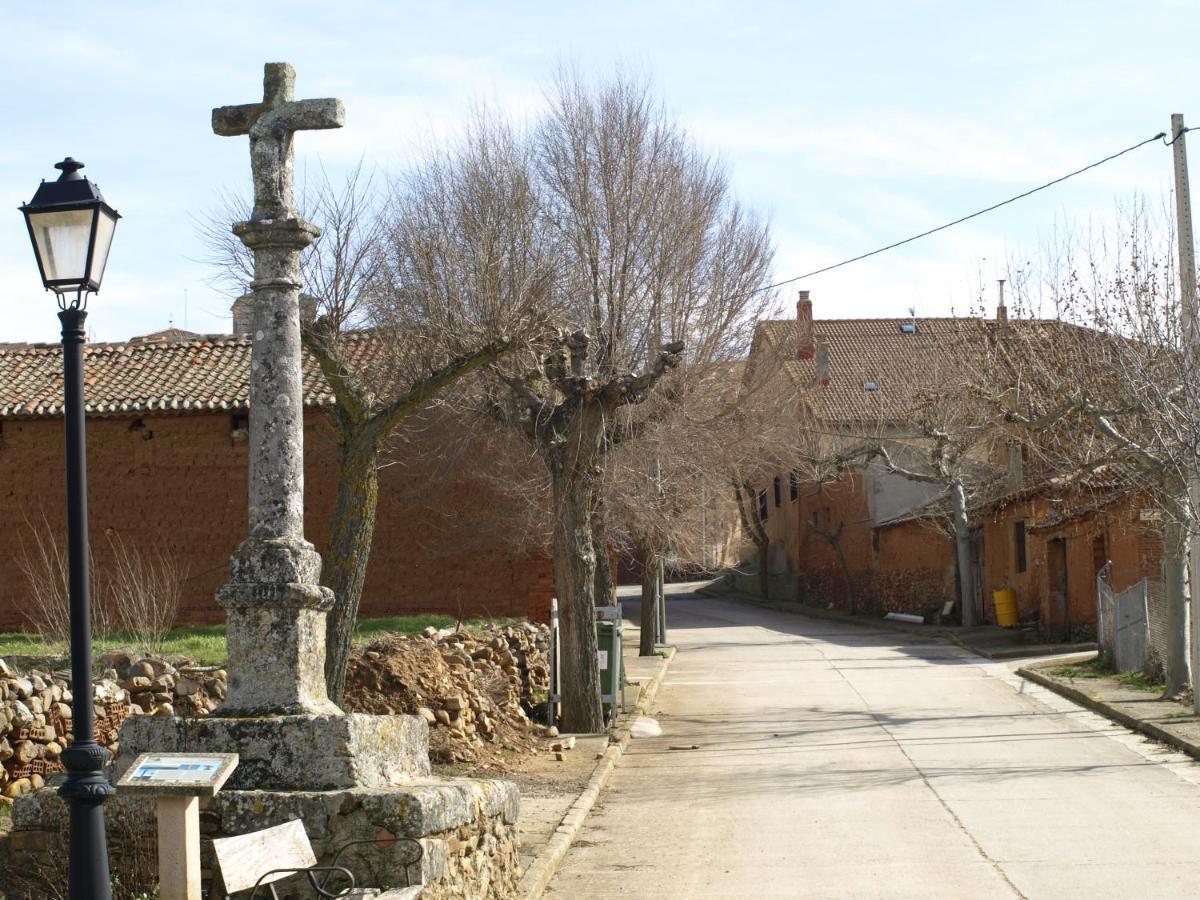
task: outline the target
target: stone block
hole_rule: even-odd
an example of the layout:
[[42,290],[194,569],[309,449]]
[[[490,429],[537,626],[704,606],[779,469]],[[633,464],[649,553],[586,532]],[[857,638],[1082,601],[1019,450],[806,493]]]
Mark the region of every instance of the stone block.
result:
[[139,717],[129,718],[122,727],[114,771],[119,778],[141,752],[238,752],[239,764],[226,785],[227,790],[269,790],[328,791],[341,789],[387,787],[406,779],[426,777],[431,773],[428,751],[428,726],[420,716],[377,716],[352,714],[235,718],[209,717],[205,718]]

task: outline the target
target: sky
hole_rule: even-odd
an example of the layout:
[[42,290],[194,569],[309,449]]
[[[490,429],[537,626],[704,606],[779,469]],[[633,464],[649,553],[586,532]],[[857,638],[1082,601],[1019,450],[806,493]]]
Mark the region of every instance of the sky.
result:
[[[102,290],[89,304],[93,340],[118,341],[173,325],[208,334],[230,331],[229,299],[214,288],[196,222],[217,208],[222,190],[249,191],[249,141],[211,133],[211,107],[259,100],[264,61],[290,61],[297,70],[297,98],[340,97],[348,118],[341,131],[301,133],[296,140],[298,174],[321,167],[335,177],[360,161],[386,175],[400,173],[422,147],[456,132],[472,104],[484,100],[523,120],[535,114],[554,67],[567,62],[599,77],[621,68],[649,74],[667,107],[703,147],[726,162],[737,197],[770,218],[776,247],[775,276],[780,281],[868,251],[1012,196],[1168,129],[1171,112],[1189,113],[1200,124],[1193,45],[1200,32],[1200,5],[1181,0],[1013,2],[655,2],[398,2],[221,1],[6,4],[0,14],[0,111],[6,132],[0,144],[0,195],[10,211],[0,216],[0,342],[58,340],[55,300],[42,290],[19,206],[60,159],[74,155],[121,215]],[[922,241],[782,288],[779,305],[792,309],[797,287],[810,290],[817,318],[950,314],[992,297],[1009,260],[1032,257],[1055,227],[1108,227],[1118,206],[1141,194],[1157,205],[1170,201],[1172,152],[1157,142],[1036,196]]]

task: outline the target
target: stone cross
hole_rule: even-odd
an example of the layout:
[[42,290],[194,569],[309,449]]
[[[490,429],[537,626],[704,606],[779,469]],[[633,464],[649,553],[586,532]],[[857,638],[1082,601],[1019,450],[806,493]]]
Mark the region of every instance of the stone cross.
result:
[[342,102],[336,99],[294,100],[295,70],[287,63],[268,63],[265,67],[263,102],[216,108],[212,113],[212,129],[220,136],[250,135],[253,184],[255,191],[254,220],[294,217],[293,196],[294,165],[293,138],[295,131],[339,128],[344,125],[345,114]]
[[232,230],[254,253],[252,354],[250,396],[250,498],[249,535],[231,557],[231,581],[218,591],[218,601],[228,612],[229,693],[215,714],[226,716],[336,714],[340,712],[328,697],[324,676],[326,612],[334,601],[331,591],[320,586],[321,557],[303,535],[303,398],[299,308],[300,252],[320,234],[317,228],[297,216],[293,204],[293,135],[296,130],[341,127],[345,112],[339,100],[293,101],[294,69],[283,62],[265,66],[263,102],[213,110],[213,130],[220,135],[250,135],[255,200],[251,221],[235,223]]

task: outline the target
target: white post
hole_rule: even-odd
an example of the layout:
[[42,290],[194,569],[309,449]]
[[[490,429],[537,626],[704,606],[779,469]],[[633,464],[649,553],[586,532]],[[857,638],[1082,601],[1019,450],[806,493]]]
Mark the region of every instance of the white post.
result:
[[160,897],[164,900],[201,900],[199,801],[197,796],[165,795],[157,798],[157,819]]
[[[1200,318],[1197,308],[1195,256],[1186,150],[1184,118],[1182,114],[1174,114],[1170,117],[1175,181],[1182,330],[1184,336],[1188,371],[1194,373],[1200,361]],[[1192,519],[1189,543],[1190,570],[1189,587],[1195,585],[1200,574],[1200,534],[1194,526],[1200,507],[1200,459],[1192,463],[1188,481],[1189,505]],[[1200,715],[1200,615],[1189,614],[1191,636],[1190,669],[1194,710]],[[1197,394],[1198,386],[1193,380],[1189,393],[1193,429],[1200,426],[1200,398]]]

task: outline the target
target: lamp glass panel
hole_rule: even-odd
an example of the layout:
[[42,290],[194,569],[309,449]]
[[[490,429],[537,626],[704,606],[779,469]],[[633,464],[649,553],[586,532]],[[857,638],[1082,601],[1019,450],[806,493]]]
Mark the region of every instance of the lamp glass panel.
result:
[[87,257],[93,211],[92,209],[30,213],[29,220],[43,268],[43,276],[46,281],[70,280],[82,282],[87,270]]
[[116,223],[116,218],[101,210],[98,215],[97,228],[90,279],[98,288],[103,277]]

